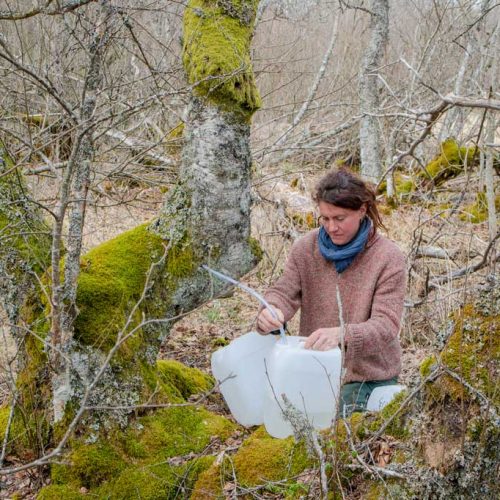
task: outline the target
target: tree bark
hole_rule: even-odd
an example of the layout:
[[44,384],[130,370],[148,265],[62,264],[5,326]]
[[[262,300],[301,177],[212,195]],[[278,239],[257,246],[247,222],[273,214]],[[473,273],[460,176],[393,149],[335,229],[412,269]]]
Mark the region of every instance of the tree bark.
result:
[[361,174],[368,180],[377,183],[382,174],[381,134],[379,120],[376,115],[379,111],[379,87],[377,74],[388,38],[389,22],[389,5],[388,0],[371,0],[371,18],[370,25],[371,37],[363,58],[359,83],[360,110],[362,114],[359,136],[360,140]]

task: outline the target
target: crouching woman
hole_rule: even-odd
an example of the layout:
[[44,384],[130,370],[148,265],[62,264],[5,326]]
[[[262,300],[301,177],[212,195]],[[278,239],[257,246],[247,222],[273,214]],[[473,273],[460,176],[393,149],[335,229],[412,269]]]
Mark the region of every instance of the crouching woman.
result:
[[375,194],[370,186],[348,169],[332,170],[320,180],[313,195],[319,211],[319,228],[309,232],[293,245],[281,277],[265,294],[265,298],[273,306],[277,319],[265,308],[257,317],[257,330],[262,334],[270,333],[289,321],[300,308],[300,335],[307,337],[304,347],[315,350],[325,350],[337,347],[341,342],[341,324],[344,324],[345,372],[340,398],[340,416],[346,416],[355,411],[364,411],[370,394],[376,387],[395,384],[401,369],[401,351],[399,337],[406,283],[405,257],[396,244],[377,231],[384,226],[376,205]]

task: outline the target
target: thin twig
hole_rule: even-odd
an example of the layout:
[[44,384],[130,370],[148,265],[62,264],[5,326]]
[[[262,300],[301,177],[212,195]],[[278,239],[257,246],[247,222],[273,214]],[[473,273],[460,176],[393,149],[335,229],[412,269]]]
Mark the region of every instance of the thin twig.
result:
[[3,466],[3,464],[5,457],[7,448],[8,440],[14,414],[16,403],[17,405],[17,391],[13,394],[12,402],[10,408],[7,424],[5,428],[3,441],[2,448],[0,456],[0,470]]

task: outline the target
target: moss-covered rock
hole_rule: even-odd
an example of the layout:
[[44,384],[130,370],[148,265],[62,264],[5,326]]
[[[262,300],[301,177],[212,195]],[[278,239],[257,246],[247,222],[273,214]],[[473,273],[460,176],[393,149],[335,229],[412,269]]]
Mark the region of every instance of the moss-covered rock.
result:
[[260,96],[256,87],[250,56],[250,44],[253,34],[253,26],[258,0],[230,0],[223,2],[216,2],[209,0],[190,0],[184,14],[183,59],[189,83],[196,85],[195,90],[198,95],[205,97],[215,104],[230,111],[239,112],[248,118],[261,106]]
[[[500,397],[498,383],[500,360],[500,338],[498,334],[500,330],[500,291],[489,291],[474,302],[467,304],[453,314],[454,329],[439,358],[441,363],[455,373],[468,384],[490,399],[496,405],[500,405]],[[427,387],[428,396],[435,400],[441,401],[445,398],[450,398],[455,401],[471,400],[475,398],[463,384],[450,376],[445,374]],[[421,366],[421,375],[427,376],[437,359],[433,356],[424,360]]]
[[73,487],[66,485],[61,485],[55,484],[44,487],[37,495],[37,500],[81,500],[89,497],[84,495],[77,489]]
[[268,435],[264,428],[260,427],[244,443],[232,459],[219,463],[215,463],[201,475],[195,485],[192,497],[193,499],[214,498],[222,497],[223,486],[227,482],[231,482],[235,472],[239,484],[244,487],[251,487],[263,485],[267,482],[280,481],[280,490],[285,490],[296,483],[296,476],[314,463],[308,456],[304,445],[295,443],[292,437],[285,439],[275,439]]
[[465,168],[472,168],[473,163],[478,156],[475,147],[470,147],[460,146],[455,139],[449,138],[442,143],[440,147],[440,153],[427,164],[424,172],[419,172],[419,177],[425,181],[427,179],[432,181],[435,186],[439,185],[446,180],[463,172]]
[[157,363],[158,379],[161,383],[166,385],[169,389],[164,386],[164,391],[179,394],[182,398],[186,399],[195,394],[205,392],[212,388],[214,384],[213,378],[199,370],[195,368],[189,368],[177,361],[173,360],[159,360]]

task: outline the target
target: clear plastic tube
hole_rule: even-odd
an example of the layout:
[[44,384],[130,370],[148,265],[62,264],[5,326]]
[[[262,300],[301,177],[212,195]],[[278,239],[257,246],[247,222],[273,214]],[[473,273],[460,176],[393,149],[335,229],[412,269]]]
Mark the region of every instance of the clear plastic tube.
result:
[[[237,286],[250,294],[254,297],[265,307],[269,310],[272,316],[276,319],[278,318],[274,310],[268,302],[257,292],[251,288],[237,281],[230,277],[212,269],[206,265],[202,265],[201,267],[213,275],[222,280]],[[280,336],[283,343],[287,343],[286,337],[283,325],[281,325],[279,329],[280,331]]]

